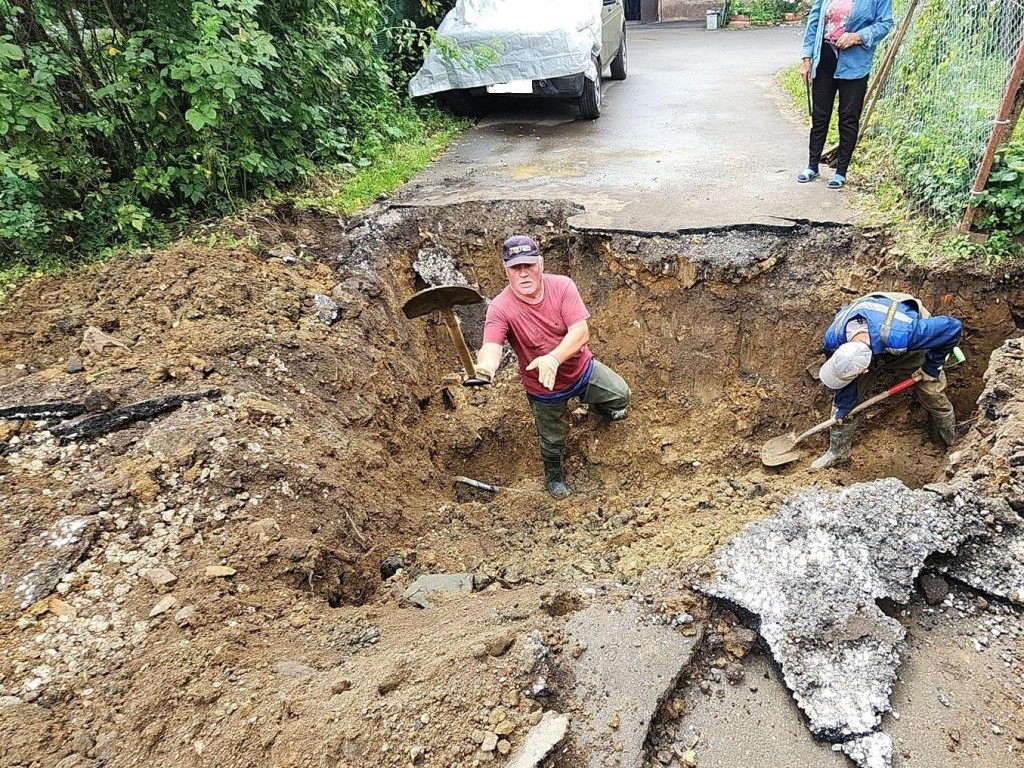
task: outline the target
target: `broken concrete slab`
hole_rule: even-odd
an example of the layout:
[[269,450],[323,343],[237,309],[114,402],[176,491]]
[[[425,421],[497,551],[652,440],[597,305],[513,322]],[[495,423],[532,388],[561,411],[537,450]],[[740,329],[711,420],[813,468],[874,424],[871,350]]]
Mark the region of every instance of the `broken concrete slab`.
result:
[[428,598],[430,595],[440,592],[471,592],[473,588],[473,575],[469,573],[458,573],[456,574],[432,574],[420,576],[403,594],[403,598],[422,608],[431,608]]
[[565,632],[569,644],[585,649],[572,664],[571,671],[575,681],[574,699],[582,703],[587,716],[573,720],[572,734],[577,747],[586,755],[589,768],[616,766],[620,768],[641,768],[644,764],[644,744],[652,721],[661,702],[673,688],[691,658],[701,633],[686,638],[678,630],[650,622],[636,602],[628,601],[618,610],[609,606],[595,605],[573,615],[566,625]]
[[887,765],[882,738],[861,740],[876,732],[889,701],[905,633],[903,627],[880,610],[874,601],[884,598],[906,602],[926,558],[937,552],[954,553],[964,542],[985,532],[984,519],[998,503],[946,485],[914,492],[893,478],[833,491],[808,490],[786,500],[774,516],[747,528],[728,543],[716,560],[716,573],[702,588],[707,594],[726,600],[759,616],[761,633],[781,667],[786,682],[816,737],[839,743],[860,741],[849,746],[849,754],[863,766]]
[[536,768],[540,763],[564,738],[569,725],[569,719],[566,715],[557,713],[553,711],[546,711],[540,722],[529,731],[523,743],[513,756],[506,768]]

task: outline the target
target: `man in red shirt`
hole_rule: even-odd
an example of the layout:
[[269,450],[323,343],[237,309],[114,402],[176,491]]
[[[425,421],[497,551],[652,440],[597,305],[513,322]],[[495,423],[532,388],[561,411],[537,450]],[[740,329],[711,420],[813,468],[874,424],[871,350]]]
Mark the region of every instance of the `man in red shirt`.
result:
[[564,498],[572,493],[565,481],[562,461],[567,427],[567,406],[569,398],[576,397],[612,421],[624,419],[631,394],[630,388],[618,374],[595,359],[589,349],[588,311],[574,282],[564,275],[544,274],[543,261],[536,242],[530,237],[516,234],[503,243],[502,258],[509,285],[489,303],[476,369],[478,379],[489,384],[500,363],[504,344],[508,342],[517,356],[520,376],[534,415],[545,472],[545,485],[555,498]]

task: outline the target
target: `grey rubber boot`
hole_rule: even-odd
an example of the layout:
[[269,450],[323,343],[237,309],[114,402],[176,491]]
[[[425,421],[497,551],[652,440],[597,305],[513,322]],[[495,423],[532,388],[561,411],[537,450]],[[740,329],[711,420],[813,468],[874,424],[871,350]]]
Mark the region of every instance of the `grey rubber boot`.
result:
[[935,438],[943,443],[947,446],[953,445],[956,439],[956,421],[954,412],[940,415],[931,414],[931,425],[933,434]]
[[854,430],[854,424],[845,424],[838,426],[832,427],[830,431],[830,443],[828,451],[811,464],[811,469],[823,469],[832,467],[850,460],[852,449],[852,442]]
[[571,488],[566,484],[564,474],[561,457],[553,458],[544,457],[543,461],[544,465],[545,483],[547,489],[552,496],[557,499],[565,498],[572,494]]

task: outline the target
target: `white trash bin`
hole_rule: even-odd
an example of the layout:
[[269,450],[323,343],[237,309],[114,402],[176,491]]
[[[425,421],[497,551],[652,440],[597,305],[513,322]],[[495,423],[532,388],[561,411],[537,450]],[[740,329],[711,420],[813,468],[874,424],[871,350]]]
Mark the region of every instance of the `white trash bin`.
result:
[[718,30],[718,11],[714,9],[708,9],[706,12],[706,26],[707,30]]

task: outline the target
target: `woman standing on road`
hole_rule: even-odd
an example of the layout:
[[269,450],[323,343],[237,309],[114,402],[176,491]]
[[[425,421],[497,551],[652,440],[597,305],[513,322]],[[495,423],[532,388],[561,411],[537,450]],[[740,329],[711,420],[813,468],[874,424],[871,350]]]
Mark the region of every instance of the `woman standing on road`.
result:
[[805,83],[811,84],[813,102],[808,165],[796,178],[801,184],[819,177],[819,168],[837,93],[839,105],[839,146],[835,172],[827,186],[831,189],[841,189],[846,181],[847,171],[858,136],[858,129],[875,48],[893,27],[892,0],[814,0],[808,19],[803,45],[801,73]]

